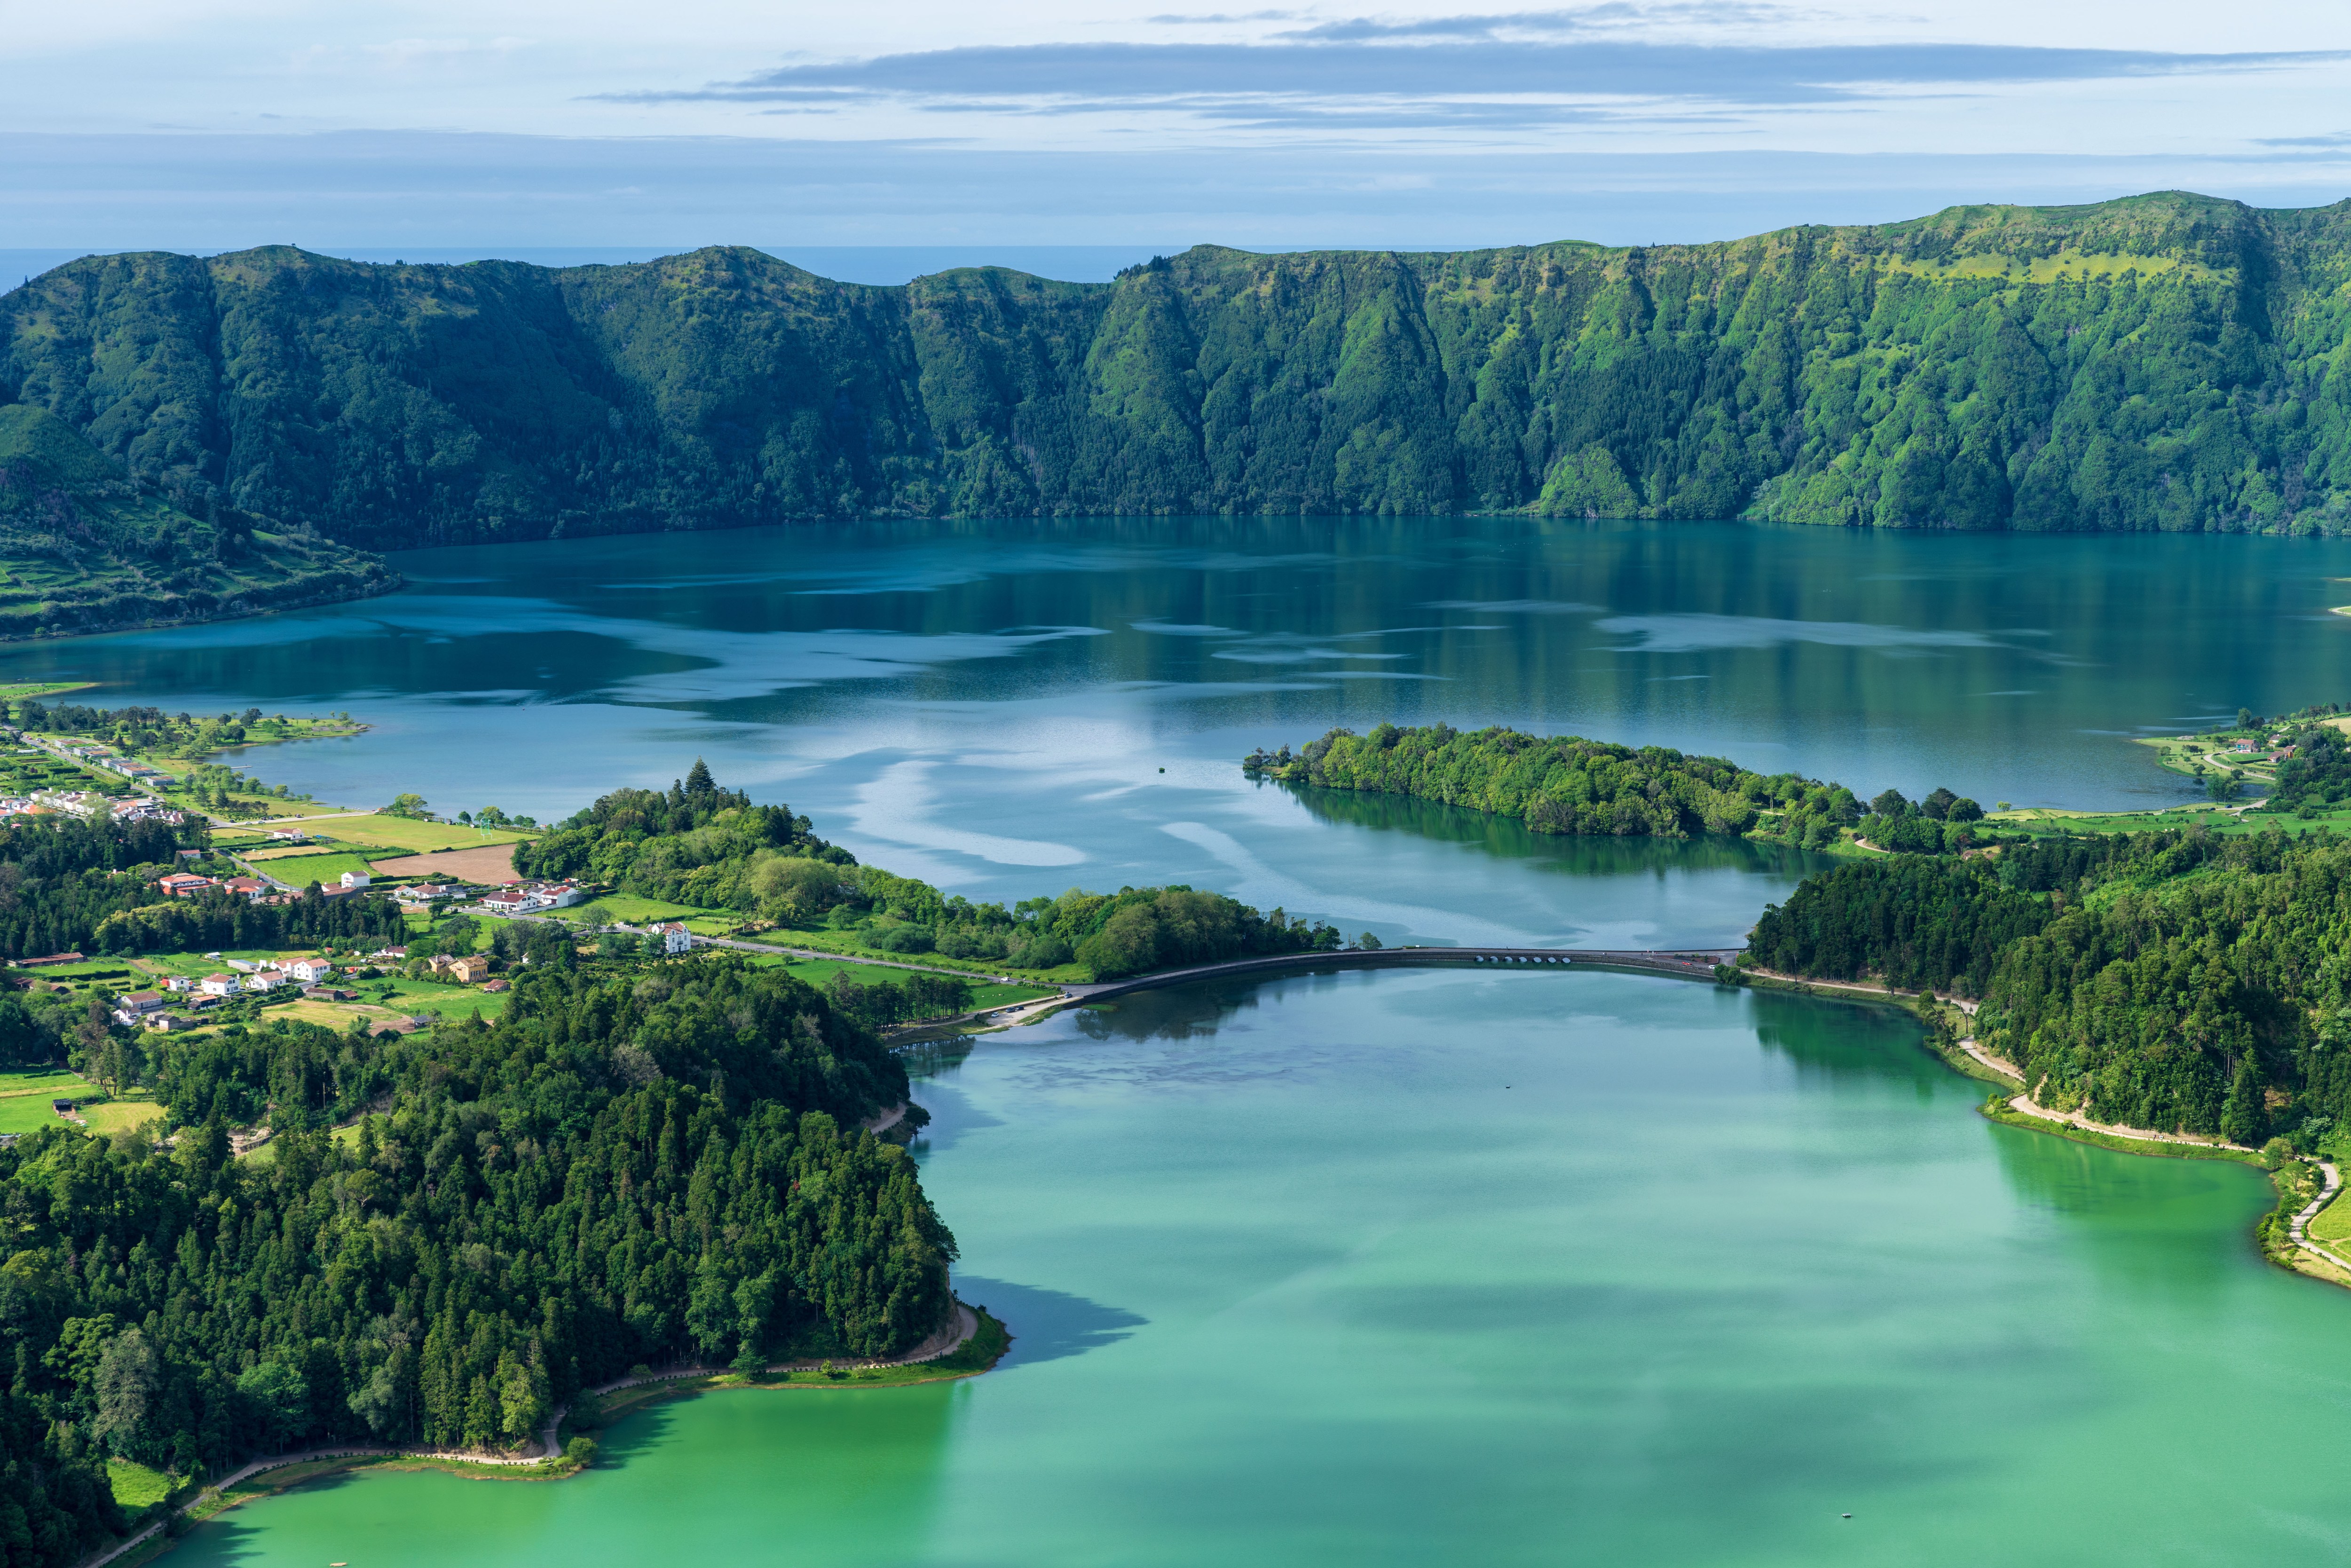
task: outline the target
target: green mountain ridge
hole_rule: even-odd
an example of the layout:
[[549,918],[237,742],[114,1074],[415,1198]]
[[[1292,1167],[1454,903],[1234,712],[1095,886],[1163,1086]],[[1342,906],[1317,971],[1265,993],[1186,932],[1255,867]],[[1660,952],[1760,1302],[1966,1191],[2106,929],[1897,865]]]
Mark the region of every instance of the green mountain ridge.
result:
[[1566,243],[1454,253],[1323,252],[1260,256],[1206,245],[1092,286],[966,268],[890,287],[833,283],[743,246],[615,267],[369,265],[274,247],[206,258],[157,253],[81,259],[0,297],[0,400],[47,409],[188,510],[224,505],[370,549],[865,516],[1446,513],[1470,510],[1971,528],[2336,532],[2351,527],[2351,203],[2289,211],[2168,192],[2075,208],[1960,207],[1896,225],[1792,228],[1728,243],[1623,248]]
[[373,557],[305,533],[267,531],[243,515],[211,505],[212,521],[199,520],[170,504],[152,484],[141,484],[68,423],[37,405],[0,404],[0,637],[92,631],[201,619],[345,599],[385,591],[400,581]]

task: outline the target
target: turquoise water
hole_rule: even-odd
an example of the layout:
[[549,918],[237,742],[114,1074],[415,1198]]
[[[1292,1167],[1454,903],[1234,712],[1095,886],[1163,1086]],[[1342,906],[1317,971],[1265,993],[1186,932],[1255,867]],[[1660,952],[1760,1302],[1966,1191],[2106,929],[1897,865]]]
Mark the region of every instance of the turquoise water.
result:
[[152,701],[173,709],[353,710],[377,727],[356,740],[268,749],[252,761],[266,779],[362,805],[413,789],[445,810],[493,805],[552,820],[620,782],[665,785],[705,754],[722,779],[807,812],[861,857],[983,899],[1180,880],[1401,941],[1537,941],[1635,946],[1735,941],[1802,866],[1647,850],[1598,876],[1584,852],[1376,829],[1242,780],[1234,763],[1249,750],[1389,718],[1560,730],[1729,755],[1747,764],[1921,795],[1939,782],[1982,800],[2095,807],[2160,805],[2189,791],[2128,737],[2249,706],[2264,713],[2351,695],[2351,543],[2255,538],[1986,536],[1490,519],[1244,519],[899,525],[632,538],[404,554],[411,589],[385,599],[204,628],[14,647],[0,657],[11,678],[94,678],[105,702]]
[[2339,1447],[2351,1383],[2337,1356],[2351,1296],[2265,1267],[2247,1237],[2269,1188],[2244,1167],[2130,1158],[1987,1124],[1899,1014],[1631,976],[1378,971],[1165,993],[983,1040],[924,1088],[935,1111],[925,1176],[964,1244],[963,1292],[1006,1316],[1019,1338],[1005,1368],[970,1383],[896,1391],[735,1393],[669,1406],[614,1429],[613,1465],[562,1485],[499,1485],[424,1474],[351,1479],[248,1509],[195,1532],[181,1561],[194,1564],[553,1564],[731,1560],[820,1564],[2234,1563],[2337,1556],[2346,1535]]
[[[964,1247],[959,1282],[1019,1336],[1007,1366],[975,1382],[914,1389],[725,1395],[660,1409],[615,1429],[606,1467],[559,1486],[375,1475],[311,1488],[197,1531],[177,1560],[209,1564],[632,1563],[664,1557],[832,1564],[2213,1563],[2344,1554],[2351,1525],[2335,1456],[2351,1386],[2337,1357],[2351,1296],[2266,1268],[2248,1238],[2270,1190],[2243,1167],[2129,1158],[1990,1125],[1899,1015],[1625,975],[1375,971],[1153,994],[981,1041],[924,1082],[925,1182]],[[1735,941],[1809,862],[1747,843],[1558,840],[1422,802],[1296,793],[1241,779],[1240,754],[1384,718],[1575,730],[1917,793],[1939,781],[1989,802],[2148,806],[2185,791],[2128,737],[2247,706],[2268,712],[2351,695],[2351,545],[2262,539],[1980,538],[1693,526],[1176,519],[1141,524],[921,525],[621,539],[409,555],[403,594],[297,615],[8,650],[6,679],[92,678],[107,704],[356,712],[370,734],[253,754],[261,776],[360,806],[413,789],[438,805],[562,814],[618,782],[665,783],[704,754],[724,781],[806,811],[862,857],[979,898],[1180,880],[1398,939],[1674,946]]]

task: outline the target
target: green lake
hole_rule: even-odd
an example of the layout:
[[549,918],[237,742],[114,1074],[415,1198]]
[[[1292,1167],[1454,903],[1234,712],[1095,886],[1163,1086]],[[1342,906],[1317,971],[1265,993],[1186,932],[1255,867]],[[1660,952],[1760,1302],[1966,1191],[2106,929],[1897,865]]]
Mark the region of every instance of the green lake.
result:
[[2338,1448],[2351,1377],[2335,1360],[2351,1296],[2265,1267],[2247,1237],[2268,1185],[2243,1166],[2130,1158],[1984,1123],[1972,1088],[1922,1052],[1900,1014],[1632,976],[1401,970],[1169,992],[981,1041],[924,1087],[937,1113],[925,1171],[966,1252],[963,1292],[1007,1317],[1019,1339],[1006,1366],[980,1380],[899,1390],[736,1392],[667,1406],[613,1430],[611,1465],[567,1484],[500,1484],[421,1473],[345,1479],[233,1512],[180,1549],[182,1568],[748,1561],[818,1564],[2234,1563],[2338,1555],[2346,1528]]
[[[1019,1336],[1006,1366],[980,1380],[899,1390],[737,1392],[660,1407],[608,1433],[608,1464],[560,1485],[366,1474],[240,1510],[190,1537],[175,1564],[563,1564],[732,1559],[818,1564],[2241,1563],[2351,1550],[2341,1459],[2351,1295],[2267,1268],[2249,1237],[2271,1189],[2243,1166],[2132,1158],[1988,1124],[1899,1013],[1625,975],[1395,969],[1149,994],[999,1036],[925,1065],[925,1182],[961,1243],[960,1286]],[[1880,787],[2089,808],[2160,804],[2188,790],[2129,737],[2220,715],[2351,699],[2351,544],[2232,538],[2031,538],[1485,519],[1176,519],[869,528],[640,538],[408,554],[402,594],[287,616],[9,649],[7,679],[93,679],[107,706],[354,712],[371,732],[241,758],[260,776],[357,806],[414,789],[445,810],[492,804],[552,820],[617,783],[666,783],[705,755],[722,782],[805,812],[862,858],[981,899],[1179,880],[1397,940],[1674,946],[1735,941],[1809,862],[1743,843],[1552,840],[1447,808],[1250,785],[1234,765],[1247,750],[1389,719],[1574,731]]]

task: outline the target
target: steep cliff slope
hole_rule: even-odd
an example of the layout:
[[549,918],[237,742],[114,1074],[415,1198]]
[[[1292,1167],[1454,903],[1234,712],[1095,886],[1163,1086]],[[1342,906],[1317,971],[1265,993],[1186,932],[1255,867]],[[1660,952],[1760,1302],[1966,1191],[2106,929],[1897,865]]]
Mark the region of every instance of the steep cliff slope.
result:
[[206,259],[155,254],[81,260],[0,298],[0,398],[46,408],[189,509],[220,503],[371,548],[872,514],[1428,513],[1468,509],[1974,528],[2343,530],[2351,514],[2351,204],[2277,213],[2175,192],[2077,208],[1963,207],[1896,225],[1794,229],[1724,244],[1621,250],[1570,243],[1458,254],[1326,253],[1257,256],[1206,246],[1093,286],[971,268],[885,288],[831,283],[747,248],[718,248],[624,267],[370,266],[275,247]]

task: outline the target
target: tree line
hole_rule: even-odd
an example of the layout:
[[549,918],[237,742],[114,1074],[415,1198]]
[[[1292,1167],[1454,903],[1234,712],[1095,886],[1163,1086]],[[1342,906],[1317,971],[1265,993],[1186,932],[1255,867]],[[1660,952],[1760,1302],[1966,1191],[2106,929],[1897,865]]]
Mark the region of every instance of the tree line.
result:
[[2283,1135],[2303,1148],[2333,1147],[2351,1119],[2351,841],[2323,831],[2296,838],[2272,831],[2231,837],[2191,830],[2035,840],[2004,846],[1998,858],[1939,862],[1904,856],[1857,862],[1809,879],[1757,923],[1749,951],[1765,967],[1817,977],[1864,978],[1980,998],[1976,1031],[1986,1048],[2015,1063],[2042,1101],[2134,1126],[2219,1134],[2247,1145]]
[[1519,819],[1538,833],[1609,836],[1755,835],[1818,850],[1853,834],[1880,848],[1930,854],[1955,853],[1990,841],[1980,804],[1939,787],[1917,803],[1889,789],[1864,806],[1848,788],[1787,773],[1764,776],[1729,760],[1654,747],[1637,748],[1572,736],[1541,737],[1499,726],[1466,733],[1445,724],[1405,727],[1384,721],[1364,736],[1339,727],[1298,749],[1254,750],[1241,761],[1245,774],[1317,788],[1408,796]]

